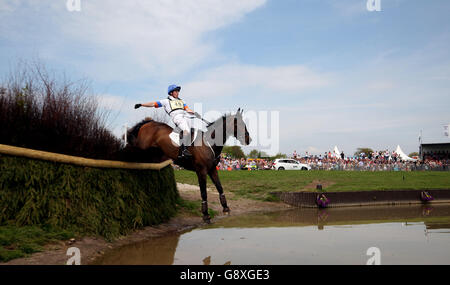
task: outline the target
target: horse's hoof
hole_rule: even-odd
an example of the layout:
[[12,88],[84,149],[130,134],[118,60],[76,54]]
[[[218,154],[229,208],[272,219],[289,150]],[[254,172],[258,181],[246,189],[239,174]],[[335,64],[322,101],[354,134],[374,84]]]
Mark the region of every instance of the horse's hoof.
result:
[[223,213],[227,215],[230,215],[231,211],[230,208],[226,207],[228,208],[224,208],[223,211]]
[[207,224],[211,224],[211,218],[208,214],[208,216],[203,216],[203,221]]

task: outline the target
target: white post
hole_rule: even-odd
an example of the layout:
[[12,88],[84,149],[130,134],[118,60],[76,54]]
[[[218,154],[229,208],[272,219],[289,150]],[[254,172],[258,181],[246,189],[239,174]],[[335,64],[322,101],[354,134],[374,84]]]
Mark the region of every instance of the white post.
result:
[[128,127],[126,123],[124,126],[123,126],[125,130],[124,137],[125,145],[127,145],[127,135]]

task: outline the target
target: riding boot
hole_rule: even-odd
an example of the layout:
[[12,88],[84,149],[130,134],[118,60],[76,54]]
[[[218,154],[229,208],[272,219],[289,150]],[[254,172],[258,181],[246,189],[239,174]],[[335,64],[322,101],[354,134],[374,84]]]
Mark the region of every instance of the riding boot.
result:
[[190,136],[183,137],[183,133],[180,134],[180,138],[181,144],[179,150],[178,159],[182,160],[183,159],[190,158],[192,155],[187,148],[187,144],[188,146],[190,143],[189,139]]
[[192,157],[192,155],[184,144],[182,144],[179,149],[179,153],[178,158],[181,159],[188,158]]

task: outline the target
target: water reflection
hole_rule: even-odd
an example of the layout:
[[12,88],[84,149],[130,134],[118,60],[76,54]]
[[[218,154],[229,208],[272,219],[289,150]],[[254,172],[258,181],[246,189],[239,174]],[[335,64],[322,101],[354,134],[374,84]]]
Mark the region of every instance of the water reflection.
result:
[[313,209],[300,209],[271,213],[258,213],[242,216],[233,216],[219,221],[209,226],[181,234],[161,238],[157,238],[109,252],[102,258],[96,261],[96,264],[201,264],[205,265],[216,264],[365,264],[368,257],[365,255],[367,248],[375,246],[380,248],[383,256],[383,264],[450,264],[450,205],[445,205],[405,206],[345,208]]
[[177,234],[158,238],[151,239],[147,241],[121,247],[120,249],[108,252],[100,259],[96,260],[93,264],[113,265],[169,265],[174,263],[175,259],[175,252],[179,242],[180,236],[181,235]]

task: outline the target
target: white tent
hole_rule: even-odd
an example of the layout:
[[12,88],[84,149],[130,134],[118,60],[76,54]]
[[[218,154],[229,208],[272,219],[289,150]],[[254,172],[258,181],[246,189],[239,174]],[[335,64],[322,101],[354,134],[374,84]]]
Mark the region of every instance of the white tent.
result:
[[398,144],[396,151],[395,151],[397,154],[401,159],[401,160],[406,161],[416,161],[415,159],[411,158],[405,154],[402,150]]
[[337,146],[336,145],[333,151],[333,156],[334,156],[338,158],[340,158],[341,152],[339,150]]

